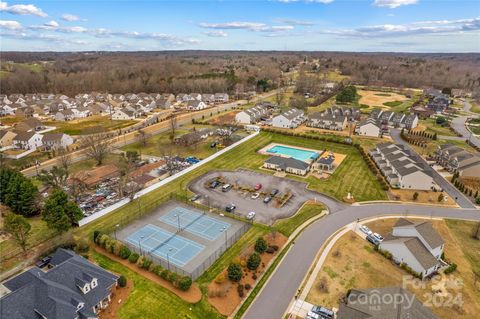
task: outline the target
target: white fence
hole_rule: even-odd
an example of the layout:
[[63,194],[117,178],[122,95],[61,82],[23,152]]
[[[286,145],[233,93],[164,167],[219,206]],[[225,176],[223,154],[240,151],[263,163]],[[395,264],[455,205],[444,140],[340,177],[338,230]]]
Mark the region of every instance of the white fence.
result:
[[[223,149],[193,165],[165,179],[146,188],[141,190],[135,194],[135,199],[149,193],[188,173],[205,164],[229,151],[239,145],[245,142],[258,135],[259,131],[252,134]],[[79,221],[79,227],[87,224],[112,212],[113,211],[129,203],[129,198],[125,198],[120,201],[93,214]]]

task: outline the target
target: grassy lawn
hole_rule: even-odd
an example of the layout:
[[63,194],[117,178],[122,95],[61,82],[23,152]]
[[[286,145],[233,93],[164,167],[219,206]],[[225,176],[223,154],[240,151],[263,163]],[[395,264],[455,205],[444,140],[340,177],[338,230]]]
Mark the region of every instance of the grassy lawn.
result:
[[[74,163],[69,166],[69,173],[71,174],[84,170],[88,170],[96,167],[96,161],[93,159],[87,159]],[[109,153],[103,162],[101,166],[111,164],[117,165],[118,164],[121,157],[121,155],[117,154],[110,154]]]
[[[218,138],[213,136],[201,141],[198,144],[190,146],[184,146],[175,144],[170,141],[169,134],[170,132],[166,131],[166,132],[161,133],[147,139],[147,143],[145,147],[140,141],[126,146],[120,149],[127,151],[131,151],[133,150],[145,155],[160,156],[172,154],[184,157],[191,156],[195,156],[199,158],[205,158],[213,154],[217,151],[216,148],[211,148],[210,144]],[[177,137],[189,132],[194,127],[192,126],[179,128],[176,132]],[[211,126],[199,125],[195,125],[195,129],[208,128]]]
[[[402,286],[403,276],[408,274],[393,263],[374,251],[373,246],[352,232],[348,232],[337,241],[330,252],[307,297],[307,301],[329,307],[338,307],[339,298],[352,288],[362,289],[395,286]],[[458,293],[462,294],[464,304],[460,307],[461,312],[449,307],[439,307],[430,309],[440,318],[473,318],[480,310],[480,290],[473,286],[472,267],[478,270],[480,263],[480,241],[473,240],[470,236],[474,222],[432,220],[434,227],[445,241],[445,257],[458,265],[457,271],[444,278],[463,281],[464,285],[460,290],[448,287],[448,291],[454,296]],[[435,282],[425,281],[426,287],[408,285],[407,289],[414,293],[418,299],[425,302],[433,292]],[[385,235],[389,232],[396,219],[380,219],[367,224],[372,231]],[[319,285],[321,278],[327,282],[328,292],[320,290]]]
[[480,135],[480,126],[476,126],[470,125],[468,127],[472,133],[476,135]]
[[96,115],[87,118],[70,121],[61,122],[57,121],[51,122],[45,122],[46,125],[53,126],[57,128],[54,132],[62,132],[69,135],[81,135],[90,129],[100,127],[108,131],[112,131],[127,127],[138,122],[134,120],[112,120],[107,116],[100,116]]
[[102,267],[113,272],[125,275],[127,278],[132,280],[134,285],[133,290],[120,309],[118,315],[119,319],[156,318],[190,318],[207,319],[224,318],[218,314],[214,308],[208,304],[205,298],[195,304],[187,303],[177,296],[161,286],[145,278],[137,273],[99,253],[93,252],[91,254],[96,262]]
[[421,126],[425,127],[425,128],[428,133],[437,133],[437,135],[452,136],[457,136],[454,132],[450,130],[450,126],[448,124],[445,126],[441,126],[443,125],[436,124],[436,120],[433,118],[429,118],[425,120],[419,120],[419,126]]
[[309,204],[304,205],[295,215],[289,218],[276,221],[273,227],[278,231],[288,237],[300,226],[308,220],[315,216],[320,214],[325,208],[322,204]]
[[470,100],[470,102],[472,106],[470,110],[471,112],[480,113],[480,103],[476,101],[472,100]]

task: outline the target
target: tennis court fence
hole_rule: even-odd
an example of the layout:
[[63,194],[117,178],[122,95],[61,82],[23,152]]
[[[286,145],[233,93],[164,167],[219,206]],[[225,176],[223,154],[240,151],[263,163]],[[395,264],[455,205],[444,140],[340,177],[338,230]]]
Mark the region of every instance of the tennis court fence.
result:
[[[231,246],[250,228],[250,224],[245,223],[241,228],[231,234],[227,233],[226,238],[218,239],[223,241],[222,242],[221,246],[212,251],[208,257],[199,264],[195,266],[192,270],[185,269],[181,267],[177,266],[173,263],[158,257],[145,249],[140,250],[140,247],[127,242],[124,242],[131,250],[151,260],[156,264],[161,265],[163,268],[168,269],[180,275],[188,276],[195,280],[201,275]],[[170,240],[174,237],[182,234],[182,232],[178,232],[168,238],[162,245],[166,244]],[[211,247],[205,247],[204,249],[211,252]]]

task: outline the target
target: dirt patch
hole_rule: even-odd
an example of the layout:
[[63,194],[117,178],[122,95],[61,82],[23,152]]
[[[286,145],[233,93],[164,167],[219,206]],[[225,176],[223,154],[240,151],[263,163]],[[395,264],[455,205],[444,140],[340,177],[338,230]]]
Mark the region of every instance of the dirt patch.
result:
[[238,112],[230,112],[216,117],[210,120],[209,123],[213,125],[221,125],[230,124],[234,122],[235,121],[235,117]]
[[[440,202],[438,200],[440,192],[427,191],[419,190],[395,189],[391,189],[389,192],[389,196],[394,200],[405,202],[409,202],[439,205],[457,207],[455,202],[448,194],[442,193],[446,196],[448,196],[446,201],[444,200]],[[416,191],[418,194],[418,198],[415,200],[413,200],[413,196]]]
[[382,104],[388,102],[400,101],[402,102],[408,99],[405,95],[397,94],[399,93],[389,92],[387,97],[384,92],[377,91],[361,90],[356,91],[361,97],[359,101],[360,104],[364,104],[377,107],[388,108]]
[[[274,234],[269,234],[264,237],[269,246],[275,245],[280,248],[273,254],[265,253],[261,254],[261,262],[259,267],[256,271],[252,271],[245,267],[246,261],[250,255],[254,252],[254,247],[252,246],[247,247],[239,256],[236,261],[242,265],[243,277],[239,283],[235,283],[228,280],[227,271],[226,269],[212,282],[208,285],[208,302],[215,307],[220,314],[228,316],[240,305],[243,299],[247,297],[248,293],[254,288],[256,281],[258,281],[267,268],[270,262],[281,250],[288,238],[279,233]],[[244,289],[245,293],[243,297],[240,297],[237,289],[239,285],[250,285],[250,289]],[[219,280],[219,278],[224,278],[223,280]]]
[[108,252],[101,248],[96,246],[92,246],[96,251],[123,265],[127,267],[131,270],[156,283],[167,289],[177,295],[177,296],[190,303],[196,303],[200,301],[202,297],[202,295],[197,283],[193,283],[188,291],[183,291],[173,286],[173,284],[146,270],[139,267],[135,264],[130,263],[130,262]]
[[119,319],[118,312],[119,310],[130,294],[133,289],[133,281],[127,279],[127,284],[124,288],[116,287],[112,292],[112,298],[110,304],[107,309],[103,310],[98,314],[101,319]]

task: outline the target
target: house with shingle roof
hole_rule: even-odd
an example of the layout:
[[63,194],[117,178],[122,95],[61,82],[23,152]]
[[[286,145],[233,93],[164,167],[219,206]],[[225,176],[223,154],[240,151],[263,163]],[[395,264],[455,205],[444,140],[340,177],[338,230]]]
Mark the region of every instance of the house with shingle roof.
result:
[[452,144],[443,144],[439,145],[435,154],[435,159],[438,164],[442,166],[446,169],[451,172],[458,172],[461,176],[472,177],[480,177],[480,153],[471,153],[462,148]]
[[53,149],[67,149],[67,147],[71,145],[74,141],[72,137],[66,134],[60,132],[58,133],[46,133],[43,135],[42,142],[44,148],[48,150]]
[[[337,319],[405,319],[409,318],[414,319],[438,319],[431,310],[425,306],[409,291],[401,287],[381,287],[383,288],[363,289],[351,289],[344,300],[340,305],[337,315]],[[393,297],[396,302],[390,302]]]
[[50,263],[51,268],[45,271],[36,266],[4,282],[3,285],[9,292],[0,298],[0,317],[13,319],[36,318],[61,319],[96,319],[100,310],[107,308],[111,300],[112,294],[117,285],[118,276],[107,271],[71,251],[59,248],[54,254]]
[[15,131],[11,130],[3,130],[1,131],[0,132],[0,149],[11,146],[13,142],[13,138],[18,134]]
[[136,116],[134,111],[129,110],[125,109],[118,109],[114,111],[111,116],[112,116],[112,120],[130,120],[135,119]]
[[75,118],[75,114],[72,110],[68,109],[64,109],[55,113],[55,120],[60,121],[69,121],[74,119]]
[[389,251],[392,255],[393,260],[398,263],[403,263],[407,265],[416,272],[423,278],[429,276],[437,271],[443,264],[441,258],[444,248],[444,241],[434,228],[430,222],[413,222],[404,218],[400,218],[395,225],[392,230],[379,245],[379,249]]
[[43,135],[39,134],[34,131],[25,132],[23,131],[19,131],[17,135],[12,139],[12,144],[15,148],[29,150],[37,149],[37,148],[42,146],[42,141]]
[[306,119],[305,115],[303,111],[295,108],[293,108],[276,116],[272,118],[272,125],[273,127],[284,128],[295,128],[302,124]]
[[237,123],[248,124],[254,124],[262,120],[262,119],[266,119],[269,115],[269,112],[267,108],[262,105],[258,105],[242,111],[241,111],[235,115],[235,120]]
[[38,119],[34,118],[28,118],[23,121],[18,123],[15,125],[15,129],[19,131],[39,131],[43,129],[45,129],[45,125],[42,124]]
[[263,167],[268,169],[272,169],[278,171],[283,171],[289,173],[303,176],[307,174],[310,169],[310,164],[300,160],[290,157],[272,156],[264,162]]
[[194,99],[196,100],[191,100],[187,102],[187,109],[190,110],[201,110],[207,107],[207,105],[203,101]]

